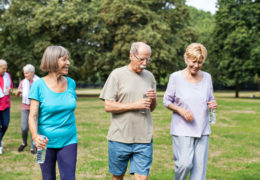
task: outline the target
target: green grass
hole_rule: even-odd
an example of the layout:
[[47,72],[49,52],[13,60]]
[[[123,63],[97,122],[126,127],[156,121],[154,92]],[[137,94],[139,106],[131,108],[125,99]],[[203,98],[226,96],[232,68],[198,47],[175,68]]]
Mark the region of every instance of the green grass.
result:
[[[241,98],[234,98],[234,92],[217,92],[215,95],[219,105],[217,112],[217,123],[212,126],[212,133],[210,137],[210,145],[207,174],[207,180],[256,180],[260,179],[260,113],[260,99],[249,99],[252,92],[240,92]],[[79,143],[78,150],[78,156],[76,177],[81,180],[102,179],[110,179],[110,175],[108,171],[107,142],[106,137],[110,121],[110,113],[104,113],[103,102],[96,98],[78,98],[76,113],[76,117]],[[11,119],[9,128],[4,138],[4,153],[0,158],[0,180],[36,180],[41,179],[41,174],[39,166],[35,161],[35,156],[31,155],[27,146],[23,153],[18,153],[17,149],[21,142],[20,123],[21,99],[12,96]],[[169,180],[174,178],[174,165],[172,152],[171,137],[169,132],[171,112],[162,106],[162,97],[158,97],[158,108],[153,112],[154,128],[154,158],[150,173],[150,180]],[[134,179],[127,172],[125,179]],[[254,92],[258,98],[259,98],[260,92]],[[100,91],[92,90],[93,94]],[[159,95],[164,94],[159,91]],[[86,90],[79,90],[83,92]]]

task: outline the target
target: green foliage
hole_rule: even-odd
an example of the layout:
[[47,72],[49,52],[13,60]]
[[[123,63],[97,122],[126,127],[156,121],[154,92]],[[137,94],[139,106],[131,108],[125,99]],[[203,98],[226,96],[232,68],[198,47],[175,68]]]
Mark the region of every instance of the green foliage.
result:
[[30,63],[37,67],[37,73],[40,74],[38,69],[41,57],[45,48],[52,44],[65,46],[71,53],[72,65],[71,76],[78,81],[90,81],[95,82],[106,79],[108,75],[114,68],[125,65],[129,62],[129,54],[130,44],[135,41],[143,41],[151,45],[153,62],[150,66],[150,70],[154,73],[158,83],[166,84],[169,73],[178,70],[183,58],[182,58],[184,47],[194,39],[194,34],[191,28],[187,27],[188,17],[188,10],[183,0],[177,0],[161,1],[157,0],[147,1],[133,0],[129,1],[125,0],[102,0],[96,1],[78,0],[68,1],[46,0],[34,0],[28,1],[12,0],[12,2],[1,18],[0,45],[0,56],[9,62],[9,69],[14,77],[21,77],[21,69],[25,64]]
[[195,8],[190,6],[189,9],[189,15],[190,17],[189,22],[192,28],[194,28],[196,34],[196,38],[197,36],[196,42],[201,43],[207,47],[209,46],[209,42],[212,40],[211,35],[214,29],[214,19],[213,14],[212,16],[210,12],[206,12],[202,10],[199,10]]
[[199,10],[193,7],[189,7],[189,11],[190,19],[189,21],[190,25],[194,30],[196,35],[196,39],[195,41],[202,44],[207,48],[208,54],[207,58],[203,66],[203,70],[207,71],[208,72],[212,75],[213,81],[214,81],[218,80],[216,79],[218,72],[218,71],[216,67],[216,63],[214,60],[214,56],[212,52],[212,44],[214,43],[214,39],[212,37],[213,31],[214,33],[215,23],[214,17],[210,12],[206,12],[202,10]]
[[259,39],[260,31],[260,27],[259,23],[260,15],[260,4],[258,1],[246,0],[241,1],[231,0],[227,1],[221,0],[218,1],[219,9],[215,15],[216,27],[214,31],[214,43],[212,43],[212,47],[214,55],[214,60],[218,68],[218,75],[220,80],[228,85],[236,85],[236,97],[238,97],[239,85],[244,82],[247,82],[253,78],[256,74],[260,72],[260,63],[259,59],[260,51],[259,47],[260,43],[260,37]]

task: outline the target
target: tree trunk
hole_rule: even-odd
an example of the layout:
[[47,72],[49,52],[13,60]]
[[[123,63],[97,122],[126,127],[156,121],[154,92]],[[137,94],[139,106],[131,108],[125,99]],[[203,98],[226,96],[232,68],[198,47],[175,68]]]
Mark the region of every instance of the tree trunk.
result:
[[235,87],[235,97],[238,98],[239,96],[239,84],[238,80],[236,80]]

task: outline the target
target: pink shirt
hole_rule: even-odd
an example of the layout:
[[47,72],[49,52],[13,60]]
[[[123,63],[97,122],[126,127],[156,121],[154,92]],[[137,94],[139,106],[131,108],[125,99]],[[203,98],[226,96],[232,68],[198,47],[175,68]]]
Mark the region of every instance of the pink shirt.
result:
[[[30,105],[23,103],[22,104],[21,109],[24,110],[29,110],[30,109]],[[22,91],[23,89],[23,84],[22,86],[24,78],[19,84],[18,90]],[[33,82],[33,80],[30,80],[29,82],[30,88]]]
[[[10,108],[10,95],[5,95],[4,97],[0,98],[0,111],[4,111],[5,109]],[[0,86],[3,92],[4,85],[4,81],[3,76],[0,75]],[[6,73],[9,75],[11,83],[11,89],[13,89],[13,83],[11,77],[9,73]]]

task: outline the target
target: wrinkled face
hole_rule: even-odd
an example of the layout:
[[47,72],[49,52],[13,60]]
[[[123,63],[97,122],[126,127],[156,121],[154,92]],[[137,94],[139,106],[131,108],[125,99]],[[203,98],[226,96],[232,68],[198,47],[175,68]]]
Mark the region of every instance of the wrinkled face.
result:
[[67,75],[69,70],[70,62],[69,63],[69,58],[68,56],[64,56],[58,59],[58,68],[57,72],[63,75]]
[[136,54],[130,53],[130,57],[131,63],[130,62],[131,67],[134,72],[139,73],[143,71],[143,69],[145,69],[148,64],[150,60],[150,57],[151,53],[149,48],[145,47],[140,47],[138,51],[138,54]]
[[7,65],[1,65],[0,68],[0,74],[2,77],[7,70]]
[[33,79],[34,73],[35,72],[24,72],[24,77],[29,80],[29,81]]
[[204,61],[201,60],[189,59],[188,58],[184,61],[186,62],[188,71],[193,75],[196,75],[197,73],[201,68],[204,62]]

